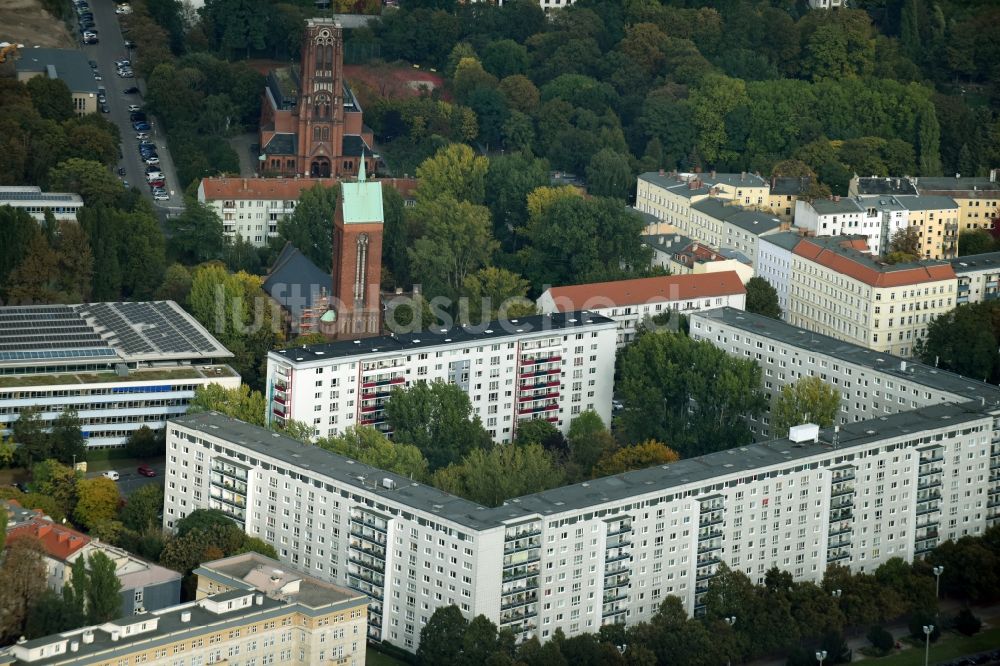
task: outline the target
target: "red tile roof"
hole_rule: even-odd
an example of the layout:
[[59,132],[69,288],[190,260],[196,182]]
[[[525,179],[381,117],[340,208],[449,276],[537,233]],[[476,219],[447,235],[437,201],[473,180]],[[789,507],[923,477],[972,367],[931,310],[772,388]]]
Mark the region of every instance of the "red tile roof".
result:
[[8,543],[18,538],[33,537],[38,539],[47,554],[52,558],[64,561],[91,541],[89,537],[77,531],[59,524],[36,518],[29,522],[15,527],[8,532],[7,537]]
[[879,262],[877,258],[865,253],[869,250],[866,242],[855,238],[843,240],[810,238],[805,238],[792,250],[795,254],[874,287],[888,288],[956,278],[951,263],[926,261],[911,264],[889,265]]
[[[334,178],[206,178],[202,180],[201,187],[206,201],[243,199],[248,200],[299,200],[302,191],[319,184],[329,187],[339,182]],[[406,198],[411,198],[417,183],[416,179],[382,178],[376,180],[395,189]]]
[[676,301],[723,296],[745,294],[746,289],[735,270],[713,273],[677,275],[605,282],[550,288],[548,292],[559,312],[669,301]]

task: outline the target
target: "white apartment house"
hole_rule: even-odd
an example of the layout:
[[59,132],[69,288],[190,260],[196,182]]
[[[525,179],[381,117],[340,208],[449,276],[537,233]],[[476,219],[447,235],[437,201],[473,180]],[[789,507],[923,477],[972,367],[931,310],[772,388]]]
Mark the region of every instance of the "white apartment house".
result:
[[[917,362],[845,342],[760,315],[728,307],[696,313],[690,319],[690,336],[695,339],[708,341],[733,356],[754,359],[762,368],[763,389],[773,403],[785,387],[804,377],[817,376],[841,392],[839,424],[857,423],[947,403],[977,402],[981,404],[1000,404],[1000,388]],[[778,435],[770,429],[769,414],[764,414],[760,421],[751,421],[751,427],[758,438],[771,438]]]
[[385,411],[392,389],[439,380],[457,385],[469,395],[473,409],[496,442],[513,441],[519,421],[544,418],[566,433],[573,418],[583,411],[593,410],[610,424],[616,340],[616,321],[592,312],[566,312],[404,334],[343,341],[273,351],[268,354],[267,385],[269,421],[282,424],[291,419],[312,425],[317,436],[334,436],[352,426],[370,425],[388,433]]
[[957,277],[957,291],[956,304],[973,303],[995,300],[1000,294],[997,283],[1000,278],[1000,251],[975,255],[966,255],[950,261]]
[[771,214],[747,209],[714,197],[709,197],[692,204],[690,212],[690,230],[694,237],[709,246],[723,250],[735,250],[752,260],[756,257],[759,239],[781,231],[783,227],[782,222]]
[[584,310],[595,312],[617,322],[617,348],[621,348],[634,340],[640,326],[653,326],[653,317],[673,312],[684,314],[709,308],[732,307],[742,310],[745,306],[746,290],[737,272],[727,272],[663,276],[550,288],[541,294],[537,302],[538,309],[542,314],[562,313]]
[[[811,202],[801,200],[796,202],[795,215],[795,226],[807,230],[816,236],[860,235],[865,237],[868,247],[873,254],[882,254],[888,250],[888,241],[897,230],[906,228],[908,220],[905,210],[896,204],[894,208],[887,197],[883,197],[883,202],[880,206],[877,199],[873,201],[859,198],[849,198],[836,196],[830,199],[818,199]],[[883,216],[883,209],[887,214]]]
[[[224,236],[231,239],[240,237],[258,247],[266,246],[270,239],[278,237],[278,223],[293,213],[303,191],[316,186],[332,187],[338,182],[333,178],[239,178],[215,177],[202,179],[198,189],[198,201],[214,211],[221,221]],[[416,183],[415,179],[391,179],[375,179],[397,190],[411,206]]]
[[782,318],[787,320],[789,305],[789,292],[792,279],[793,251],[802,238],[801,234],[795,231],[786,231],[767,235],[760,238],[757,249],[757,253],[754,264],[756,274],[767,281],[777,291],[778,303],[782,313]]
[[558,628],[568,636],[597,631],[604,624],[632,625],[650,618],[667,595],[679,597],[688,612],[696,613],[721,561],[761,583],[768,568],[780,567],[798,580],[819,581],[831,563],[870,572],[894,556],[911,562],[945,540],[978,534],[1000,520],[1000,406],[978,402],[940,404],[829,429],[805,428],[791,439],[778,439],[511,499],[495,509],[484,507],[405,478],[216,413],[188,414],[169,425],[164,525],[167,530],[192,510],[213,507],[228,513],[246,532],[275,546],[282,561],[336,584],[353,588],[371,596],[368,637],[416,651],[421,630],[437,607],[455,604],[469,620],[481,613],[520,640],[535,636],[545,642]]
[[204,327],[172,301],[0,307],[0,435],[8,435],[23,409],[40,406],[42,420],[51,421],[67,410],[77,410],[89,448],[121,447],[133,431],[144,425],[161,430],[169,418],[184,413],[198,386],[214,383],[230,388],[241,385],[241,377],[221,360],[233,356]]
[[770,183],[758,175],[745,172],[739,173],[669,173],[662,170],[658,172],[646,172],[638,176],[635,209],[654,216],[659,222],[649,224],[643,234],[650,235],[677,232],[698,239],[698,234],[693,231],[691,223],[691,205],[710,196],[749,207],[762,208],[768,205]]
[[50,211],[56,221],[68,221],[77,222],[77,211],[84,206],[83,201],[79,194],[69,193],[58,193],[42,192],[39,186],[0,186],[0,206],[9,206],[13,208],[23,210],[39,223],[44,222],[46,211]]
[[803,238],[793,249],[787,322],[796,326],[879,351],[906,357],[912,355],[914,343],[922,338],[930,321],[955,307],[956,277],[950,263],[930,260],[894,265],[886,264],[870,254],[864,237],[856,236]]

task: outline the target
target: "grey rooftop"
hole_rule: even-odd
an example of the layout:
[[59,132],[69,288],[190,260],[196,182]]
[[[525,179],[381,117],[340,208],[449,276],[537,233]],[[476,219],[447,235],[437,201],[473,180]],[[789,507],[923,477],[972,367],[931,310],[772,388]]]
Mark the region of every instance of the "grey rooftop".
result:
[[[804,353],[818,353],[876,371],[893,375],[911,384],[920,385],[955,394],[957,401],[984,401],[986,405],[1000,405],[1000,387],[927,365],[920,362],[873,350],[800,328],[779,320],[748,312],[725,307],[697,312],[692,317],[716,321],[757,335],[801,348]],[[911,415],[917,412],[906,412]]]
[[594,325],[614,323],[610,318],[587,311],[570,312],[528,316],[518,319],[502,320],[471,326],[454,326],[450,328],[434,328],[421,332],[382,336],[289,348],[271,352],[289,363],[304,363],[333,358],[345,358],[374,353],[402,353],[447,344],[476,343],[536,332],[563,331]]
[[16,62],[16,71],[21,72],[38,72],[51,77],[52,71],[58,79],[64,81],[71,92],[97,94],[99,84],[95,80],[86,55],[82,51],[74,49],[34,48],[22,50],[22,57]]
[[991,270],[1000,271],[1000,252],[991,252],[981,254],[961,256],[950,261],[956,274],[959,275],[987,270]]
[[760,243],[770,243],[789,251],[793,250],[803,238],[801,234],[796,231],[785,231],[768,235],[760,239]]

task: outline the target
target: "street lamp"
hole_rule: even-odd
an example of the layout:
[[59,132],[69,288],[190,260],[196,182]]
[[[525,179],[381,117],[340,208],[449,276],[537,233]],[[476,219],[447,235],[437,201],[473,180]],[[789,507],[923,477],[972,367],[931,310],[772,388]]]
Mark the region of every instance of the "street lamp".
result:
[[624,654],[627,648],[627,644],[623,643],[624,644],[618,645],[616,646],[618,650],[621,655],[625,655]]
[[842,596],[842,590],[840,589],[836,589],[831,592],[832,597],[838,599]]
[[925,634],[926,639],[925,646],[925,666],[928,666],[929,658],[929,649],[930,637],[933,632],[935,628],[934,625],[923,625],[923,631]]
[[823,662],[826,658],[829,653],[825,650],[820,650],[815,653],[816,658],[819,663],[819,666],[823,666]]
[[[723,618],[729,627],[733,627],[736,621],[736,615],[732,616],[728,616]],[[727,656],[727,666],[731,666],[731,657]]]
[[938,565],[933,568],[933,574],[935,575],[936,583],[936,599],[938,599],[939,595],[940,577],[944,569],[943,565]]

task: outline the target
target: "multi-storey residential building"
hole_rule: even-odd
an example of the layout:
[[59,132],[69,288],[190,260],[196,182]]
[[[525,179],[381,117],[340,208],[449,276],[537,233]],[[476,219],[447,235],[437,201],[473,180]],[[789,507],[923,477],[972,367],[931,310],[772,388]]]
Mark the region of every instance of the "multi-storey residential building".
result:
[[648,235],[678,232],[697,238],[697,234],[691,230],[690,213],[691,205],[709,196],[733,202],[748,207],[763,208],[768,205],[769,183],[758,175],[745,172],[741,173],[668,173],[662,170],[658,172],[646,172],[638,176],[635,207],[642,212],[654,215],[660,223],[648,225],[644,233]]
[[1000,252],[992,252],[983,254],[963,256],[950,261],[957,277],[957,289],[956,304],[971,303],[994,300],[1000,296],[998,285],[1000,278]]
[[952,198],[936,195],[900,195],[893,198],[908,211],[908,225],[919,229],[922,257],[936,259],[953,257],[957,255],[960,210],[957,203]]
[[783,319],[788,318],[789,298],[789,292],[792,279],[793,251],[796,245],[800,242],[802,235],[795,231],[786,231],[765,236],[760,239],[754,264],[756,275],[766,280],[776,291]]
[[268,420],[282,424],[291,419],[312,425],[317,436],[335,435],[354,425],[370,425],[388,432],[384,408],[394,387],[404,388],[416,382],[440,380],[454,384],[469,394],[473,409],[496,442],[512,442],[519,421],[543,417],[566,433],[573,418],[582,411],[595,410],[606,423],[610,422],[616,336],[616,321],[592,312],[570,312],[464,326],[290,348],[269,353],[267,374]]
[[605,623],[633,624],[649,618],[668,594],[680,598],[688,612],[696,612],[721,561],[760,582],[771,566],[788,571],[797,580],[819,581],[831,563],[870,572],[892,557],[914,560],[944,540],[979,534],[1000,518],[1000,405],[977,401],[963,404],[944,403],[826,430],[804,427],[790,439],[778,439],[507,500],[501,507],[486,508],[421,484],[219,414],[191,414],[175,419],[168,428],[168,477],[163,521],[167,529],[192,510],[215,505],[228,512],[247,532],[274,545],[283,561],[371,595],[368,636],[415,650],[421,630],[436,608],[453,603],[469,618],[482,614],[521,640],[534,636],[546,641],[558,629],[569,635],[596,631]]
[[50,211],[56,221],[77,221],[77,211],[83,207],[83,200],[78,194],[68,193],[56,193],[42,192],[39,186],[0,186],[0,206],[8,206],[26,211],[33,219],[39,222],[44,222],[46,211]]
[[[365,629],[367,597],[354,591],[338,587],[315,577],[293,571],[274,560],[250,553],[203,564],[197,570],[199,595],[195,601],[18,643],[0,653],[0,664],[50,666],[73,665],[150,664],[154,666],[177,666],[181,664],[271,664],[364,666],[366,655]],[[213,593],[205,592],[213,589],[226,590]]]
[[[337,179],[327,178],[239,178],[215,177],[203,179],[198,188],[198,200],[216,213],[222,222],[224,236],[231,239],[239,237],[259,247],[278,237],[278,223],[292,214],[303,191],[318,186],[331,187],[337,183]],[[385,178],[374,180],[397,190],[410,205],[413,201],[416,179]]]
[[214,383],[232,388],[240,385],[242,379],[232,368],[217,361],[233,356],[204,327],[172,301],[0,307],[0,436],[7,434],[23,409],[40,406],[42,420],[51,421],[67,410],[77,410],[89,448],[122,446],[132,432],[143,425],[160,430],[168,418],[184,413],[198,386]]
[[[982,404],[1000,404],[1000,388],[917,362],[855,345],[759,315],[730,308],[723,308],[695,313],[690,317],[690,336],[695,339],[708,341],[734,356],[754,359],[762,368],[762,387],[772,403],[780,394],[782,388],[808,376],[818,376],[841,392],[839,424],[855,423],[947,403],[978,402]],[[778,435],[770,429],[768,413],[761,420],[751,420],[751,427],[758,438],[770,438]]]
[[690,228],[695,237],[713,247],[721,249],[730,249],[741,253],[752,260],[757,255],[757,245],[761,237],[780,231],[784,226],[780,220],[770,214],[747,209],[713,197],[709,197],[691,205]]
[[[900,228],[905,228],[905,219],[894,216],[884,217],[879,207],[861,199],[835,196],[830,199],[818,199],[811,201],[796,201],[795,225],[810,232],[816,236],[863,235],[872,254],[883,254],[887,249],[886,241]],[[886,223],[893,221],[903,226],[890,229]]]
[[959,208],[958,221],[960,234],[970,230],[992,228],[995,220],[1000,214],[1000,182],[997,182],[998,169],[992,169],[987,177],[964,177],[957,173],[955,177],[895,177],[891,178],[855,177],[850,184],[851,195],[886,194],[934,196],[942,196],[953,200]]
[[642,236],[642,241],[653,251],[652,266],[666,268],[674,275],[698,275],[714,273],[736,272],[744,284],[754,276],[753,259],[733,249],[715,250],[705,244],[677,234],[661,234],[652,236]]
[[562,313],[583,310],[595,312],[618,322],[617,345],[620,349],[634,340],[638,330],[643,325],[650,326],[654,317],[674,311],[684,314],[704,309],[727,306],[741,309],[745,308],[746,290],[737,272],[730,272],[663,276],[549,288],[542,293],[537,302],[538,309],[543,314]]
[[785,221],[791,221],[793,217],[797,200],[807,192],[812,185],[812,177],[772,177],[770,184],[767,207],[772,213]]
[[923,336],[929,321],[955,307],[956,277],[951,265],[945,262],[925,261],[906,264],[886,264],[869,253],[864,237],[857,236],[803,238],[793,249],[787,321],[791,324],[880,351],[906,356],[911,356],[915,342]]
[[180,598],[181,574],[143,560],[122,549],[103,543],[65,526],[37,515],[8,528],[7,543],[23,538],[35,539],[42,549],[47,573],[47,584],[50,589],[60,592],[66,584],[71,584],[71,567],[78,558],[89,558],[94,552],[101,552],[115,563],[116,574],[121,584],[120,594],[122,599],[120,614],[124,616],[155,610],[177,604]]

